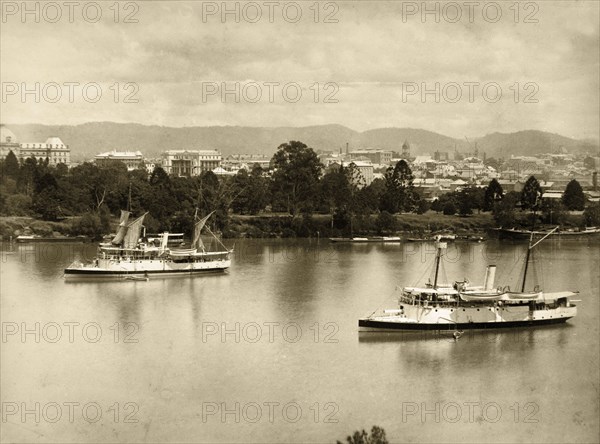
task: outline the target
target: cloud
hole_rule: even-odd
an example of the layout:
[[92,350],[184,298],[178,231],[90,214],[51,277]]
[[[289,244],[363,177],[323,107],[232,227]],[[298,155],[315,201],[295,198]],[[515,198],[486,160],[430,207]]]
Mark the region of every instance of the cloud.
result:
[[[300,126],[324,123],[340,123],[359,130],[389,126],[421,127],[456,136],[531,128],[546,129],[573,137],[598,137],[599,9],[597,2],[529,2],[539,9],[527,9],[521,2],[517,21],[509,3],[502,3],[502,18],[495,23],[485,19],[482,6],[475,10],[471,24],[465,9],[461,21],[451,24],[443,14],[437,24],[432,15],[403,15],[403,8],[422,2],[336,2],[328,9],[321,3],[317,23],[313,4],[301,2],[302,19],[292,24],[276,8],[272,24],[264,7],[262,19],[256,23],[230,18],[224,24],[218,14],[203,17],[203,7],[212,2],[140,2],[134,17],[139,23],[123,23],[128,11],[121,9],[117,22],[109,4],[102,3],[102,19],[92,24],[75,14],[73,24],[64,19],[56,23],[26,21],[10,16],[0,29],[1,71],[2,82],[31,83],[66,82],[97,82],[102,85],[103,99],[93,104],[77,95],[75,102],[32,103],[11,95],[0,103],[3,119],[11,122],[72,123],[94,120],[132,122],[175,126],[220,124],[269,126],[274,125]],[[242,87],[250,82],[298,83],[303,89],[303,100],[296,103],[262,100],[255,104],[242,100],[224,103],[202,100],[202,82],[228,83],[239,81]],[[480,94],[474,103],[427,100],[403,101],[402,86],[405,82],[425,83],[428,88],[453,82],[495,82],[502,87],[503,99],[489,104]],[[538,104],[522,104],[525,82],[536,83]],[[323,103],[325,82],[338,83],[337,104]],[[128,81],[138,86],[137,103],[122,103]],[[525,17],[533,12],[537,23],[524,23]],[[314,84],[319,83],[319,101],[314,102]],[[338,23],[322,23],[330,13]],[[520,100],[513,100],[517,81]],[[239,3],[240,12],[249,3]],[[440,2],[440,12],[449,6]],[[119,94],[115,104],[115,89]]]

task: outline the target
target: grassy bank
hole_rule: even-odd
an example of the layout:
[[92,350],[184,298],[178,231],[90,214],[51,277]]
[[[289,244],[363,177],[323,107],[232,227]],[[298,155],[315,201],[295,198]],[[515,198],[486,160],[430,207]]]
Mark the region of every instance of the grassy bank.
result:
[[351,227],[349,221],[343,224],[336,220],[332,225],[332,215],[313,215],[309,218],[298,217],[294,218],[288,215],[274,214],[268,214],[253,216],[246,216],[234,215],[230,216],[228,228],[223,231],[224,236],[229,238],[242,237],[256,238],[267,237],[331,237],[353,235],[383,235],[401,234],[420,235],[440,231],[449,231],[459,234],[480,234],[495,226],[492,215],[488,213],[476,214],[468,217],[448,216],[432,212],[428,212],[424,214],[403,214],[391,216],[391,220],[383,220],[379,215],[357,216],[353,217]]
[[38,220],[31,217],[9,216],[0,217],[0,236],[4,239],[21,235],[30,235],[32,234],[44,236],[54,236],[77,235],[75,228],[77,222],[79,218],[73,218],[59,222],[54,222]]
[[[416,237],[438,232],[450,232],[459,235],[480,235],[497,226],[491,213],[474,214],[469,216],[447,215],[430,211],[423,214],[406,214],[390,215],[386,213],[378,215],[354,216],[350,224],[350,219],[332,221],[332,216],[325,214],[315,214],[309,217],[299,216],[295,218],[283,213],[262,213],[258,215],[242,215],[230,214],[226,226],[222,231],[224,238],[279,238],[302,237],[335,237],[355,235],[367,236],[384,235],[403,235]],[[0,217],[0,236],[5,239],[23,234],[32,234],[46,236],[65,236],[90,235],[89,228],[80,217],[73,217],[60,222],[41,221],[31,217]],[[564,222],[564,226],[580,226],[583,219],[582,214],[571,214]],[[526,214],[521,214],[515,221],[515,226],[530,227]],[[110,226],[112,230],[103,229],[96,234],[106,234],[110,231],[114,232],[119,220],[112,216]]]

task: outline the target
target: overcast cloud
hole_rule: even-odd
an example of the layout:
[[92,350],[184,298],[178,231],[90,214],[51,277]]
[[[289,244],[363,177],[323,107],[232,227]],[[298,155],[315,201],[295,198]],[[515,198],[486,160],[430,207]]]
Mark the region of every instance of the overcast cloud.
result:
[[[518,24],[510,2],[499,2],[503,16],[494,24],[483,16],[484,1],[474,8],[473,23],[469,23],[468,8],[461,1],[463,17],[458,23],[448,23],[442,13],[438,24],[434,16],[402,15],[415,4],[420,10],[421,2],[364,2],[321,3],[318,23],[314,23],[314,2],[298,2],[303,15],[297,23],[289,23],[282,15],[283,2],[276,5],[273,23],[269,23],[268,6],[258,1],[264,17],[250,24],[241,13],[239,24],[231,14],[223,21],[219,13],[203,17],[213,7],[220,8],[221,2],[135,2],[139,9],[133,16],[139,23],[122,23],[134,6],[120,3],[119,23],[115,23],[112,2],[101,3],[102,17],[96,24],[82,18],[82,1],[69,24],[67,7],[60,2],[63,17],[55,24],[46,20],[40,3],[40,24],[33,15],[21,17],[21,2],[4,2],[0,36],[2,88],[1,121],[11,123],[75,124],[91,121],[108,121],[177,126],[237,125],[248,126],[300,126],[337,123],[359,130],[393,126],[423,128],[459,138],[534,128],[577,138],[599,138],[599,2],[527,2],[520,4]],[[247,85],[257,82],[263,95],[255,103],[229,95],[223,100],[218,92],[207,96],[207,82]],[[454,104],[442,96],[437,104],[434,95],[407,95],[409,85],[420,87],[424,81],[432,90],[437,81],[441,88],[453,82],[461,85],[463,97]],[[502,88],[502,97],[495,103],[486,102],[480,86],[476,87],[470,104],[466,82],[495,83]],[[37,81],[42,89],[52,81],[61,85],[61,98],[52,104],[56,92],[49,86],[36,104],[35,94],[21,95],[23,85],[33,90]],[[281,86],[292,81],[302,87],[302,98],[295,103],[284,100]],[[83,98],[82,85],[95,81],[102,89],[102,97],[94,104]],[[278,82],[271,103],[265,82]],[[65,82],[77,82],[71,104]],[[246,95],[254,100],[258,88],[247,86]],[[338,23],[322,23],[329,12]],[[446,95],[453,100],[456,90],[448,85]],[[523,23],[528,14],[539,23]],[[248,6],[246,18],[254,18],[254,11]],[[137,103],[125,103],[128,92]],[[337,103],[324,103],[329,93]],[[55,12],[48,8],[45,13],[52,18]],[[514,96],[516,81],[520,95]],[[294,88],[288,90],[293,99]]]

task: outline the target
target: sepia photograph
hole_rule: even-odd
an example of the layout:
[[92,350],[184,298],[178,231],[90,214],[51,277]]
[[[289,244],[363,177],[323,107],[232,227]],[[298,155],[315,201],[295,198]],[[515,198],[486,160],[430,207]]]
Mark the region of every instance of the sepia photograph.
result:
[[600,443],[600,3],[596,0],[401,1],[397,0],[198,1],[193,0],[0,1],[0,443],[182,443],[197,444]]

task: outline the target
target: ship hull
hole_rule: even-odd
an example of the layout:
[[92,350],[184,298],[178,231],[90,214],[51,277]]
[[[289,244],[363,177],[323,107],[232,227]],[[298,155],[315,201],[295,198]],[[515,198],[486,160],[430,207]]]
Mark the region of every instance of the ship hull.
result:
[[365,319],[359,319],[359,331],[421,331],[426,330],[431,331],[478,330],[529,327],[564,323],[573,317],[570,317],[564,317],[534,320],[505,321],[499,322],[478,322],[456,323],[430,323],[408,322],[381,321]]
[[216,273],[221,273],[227,270],[231,264],[230,260],[214,261],[198,262],[190,264],[183,263],[179,264],[168,263],[154,261],[150,264],[143,266],[143,264],[129,263],[125,265],[108,267],[90,266],[70,267],[64,270],[65,279],[117,279],[161,277],[167,277],[174,276],[183,277],[192,275]]

